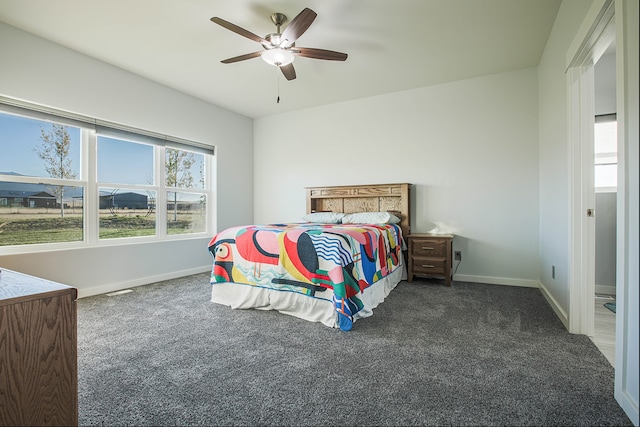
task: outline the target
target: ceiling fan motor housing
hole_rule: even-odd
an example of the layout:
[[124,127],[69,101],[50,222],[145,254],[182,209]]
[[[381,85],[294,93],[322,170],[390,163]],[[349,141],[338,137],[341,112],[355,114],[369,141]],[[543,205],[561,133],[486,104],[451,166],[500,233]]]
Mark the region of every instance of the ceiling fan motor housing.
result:
[[287,43],[286,46],[280,46],[283,40],[281,38],[281,34],[279,33],[272,33],[267,35],[263,38],[269,43],[262,43],[262,46],[266,49],[270,49],[275,47],[290,48],[295,46],[295,43],[290,43],[292,44]]

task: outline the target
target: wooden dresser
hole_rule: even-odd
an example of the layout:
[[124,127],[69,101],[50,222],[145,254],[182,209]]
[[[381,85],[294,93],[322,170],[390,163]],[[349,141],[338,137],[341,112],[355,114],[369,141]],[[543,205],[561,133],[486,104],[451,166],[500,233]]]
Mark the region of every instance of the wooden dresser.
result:
[[77,313],[76,309],[77,289],[68,286],[0,268],[0,425],[29,425],[33,426],[58,425],[78,425],[77,344]]
[[412,282],[415,276],[438,277],[444,278],[446,286],[451,286],[452,247],[452,243],[454,236],[450,234],[409,234],[408,239],[408,282]]

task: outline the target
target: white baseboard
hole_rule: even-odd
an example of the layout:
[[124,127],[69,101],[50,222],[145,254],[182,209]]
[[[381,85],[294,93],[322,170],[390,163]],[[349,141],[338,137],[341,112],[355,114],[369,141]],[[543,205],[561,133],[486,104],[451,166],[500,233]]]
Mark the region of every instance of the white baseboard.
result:
[[550,305],[567,330],[569,330],[569,321],[567,312],[561,307],[552,295],[544,285],[543,283],[539,282],[539,288],[542,294]]
[[78,289],[78,298],[82,298],[97,295],[103,294],[139,286],[177,278],[211,271],[211,265],[207,265],[202,267],[168,273],[154,276],[150,276],[123,282],[116,283],[105,285],[88,288],[82,288]]
[[600,285],[596,285],[595,288],[595,293],[598,294],[610,295],[615,296],[616,294],[616,288],[614,284],[614,286]]
[[452,277],[454,281],[479,283],[488,284],[502,285],[513,286],[526,287],[539,288],[539,281],[535,280],[522,279],[508,278],[498,277],[482,276],[478,276],[457,274]]
[[[633,396],[626,390],[620,390],[616,388],[614,395],[616,400],[621,407],[625,412],[631,421],[634,426],[639,426],[639,410],[638,405],[637,396]],[[616,381],[624,381],[621,379],[619,380],[618,378],[628,378],[632,376],[632,375],[625,372],[619,375],[616,371]]]

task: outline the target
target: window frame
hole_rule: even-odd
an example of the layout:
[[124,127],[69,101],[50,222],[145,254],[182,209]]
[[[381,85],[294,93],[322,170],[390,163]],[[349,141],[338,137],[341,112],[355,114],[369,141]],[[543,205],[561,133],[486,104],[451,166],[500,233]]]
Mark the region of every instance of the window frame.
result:
[[[46,250],[57,250],[125,245],[140,243],[197,239],[210,236],[214,227],[215,190],[215,147],[193,141],[182,139],[62,111],[5,97],[0,96],[0,113],[15,114],[29,119],[42,120],[80,128],[80,160],[79,177],[74,180],[64,180],[57,178],[20,176],[0,174],[0,181],[21,183],[62,185],[83,187],[83,237],[81,241],[0,246],[0,254],[13,254],[39,252]],[[205,212],[205,230],[200,232],[173,234],[167,234],[167,214],[166,195],[168,191],[176,191],[176,187],[167,187],[165,177],[165,153],[167,147],[203,154],[204,188],[178,188],[178,191],[202,194],[206,197]],[[114,238],[99,238],[99,188],[110,186],[127,189],[156,191],[157,197],[155,211],[156,217],[155,232],[154,236],[138,236]],[[98,134],[113,138],[153,145],[154,167],[154,185],[137,185],[97,182],[97,146]]]
[[[617,192],[618,186],[599,186],[595,184],[598,166],[609,166],[613,165],[616,166],[616,171],[618,166],[617,153],[617,148],[615,152],[597,153],[595,152],[595,148],[597,144],[595,140],[595,130],[594,128],[594,188],[596,193],[606,193]],[[601,123],[608,123],[615,122],[617,127],[617,113],[611,113],[609,114],[601,114],[595,116],[594,127]],[[615,162],[607,161],[609,162],[600,162],[599,159],[615,154],[616,158]]]

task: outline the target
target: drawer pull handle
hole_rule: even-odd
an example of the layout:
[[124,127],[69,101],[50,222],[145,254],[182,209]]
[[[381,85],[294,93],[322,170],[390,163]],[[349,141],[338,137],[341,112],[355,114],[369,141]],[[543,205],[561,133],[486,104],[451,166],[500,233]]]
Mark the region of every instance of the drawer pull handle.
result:
[[422,247],[423,250],[432,250],[435,248],[431,247]]
[[435,268],[435,266],[433,265],[422,265],[423,268]]

